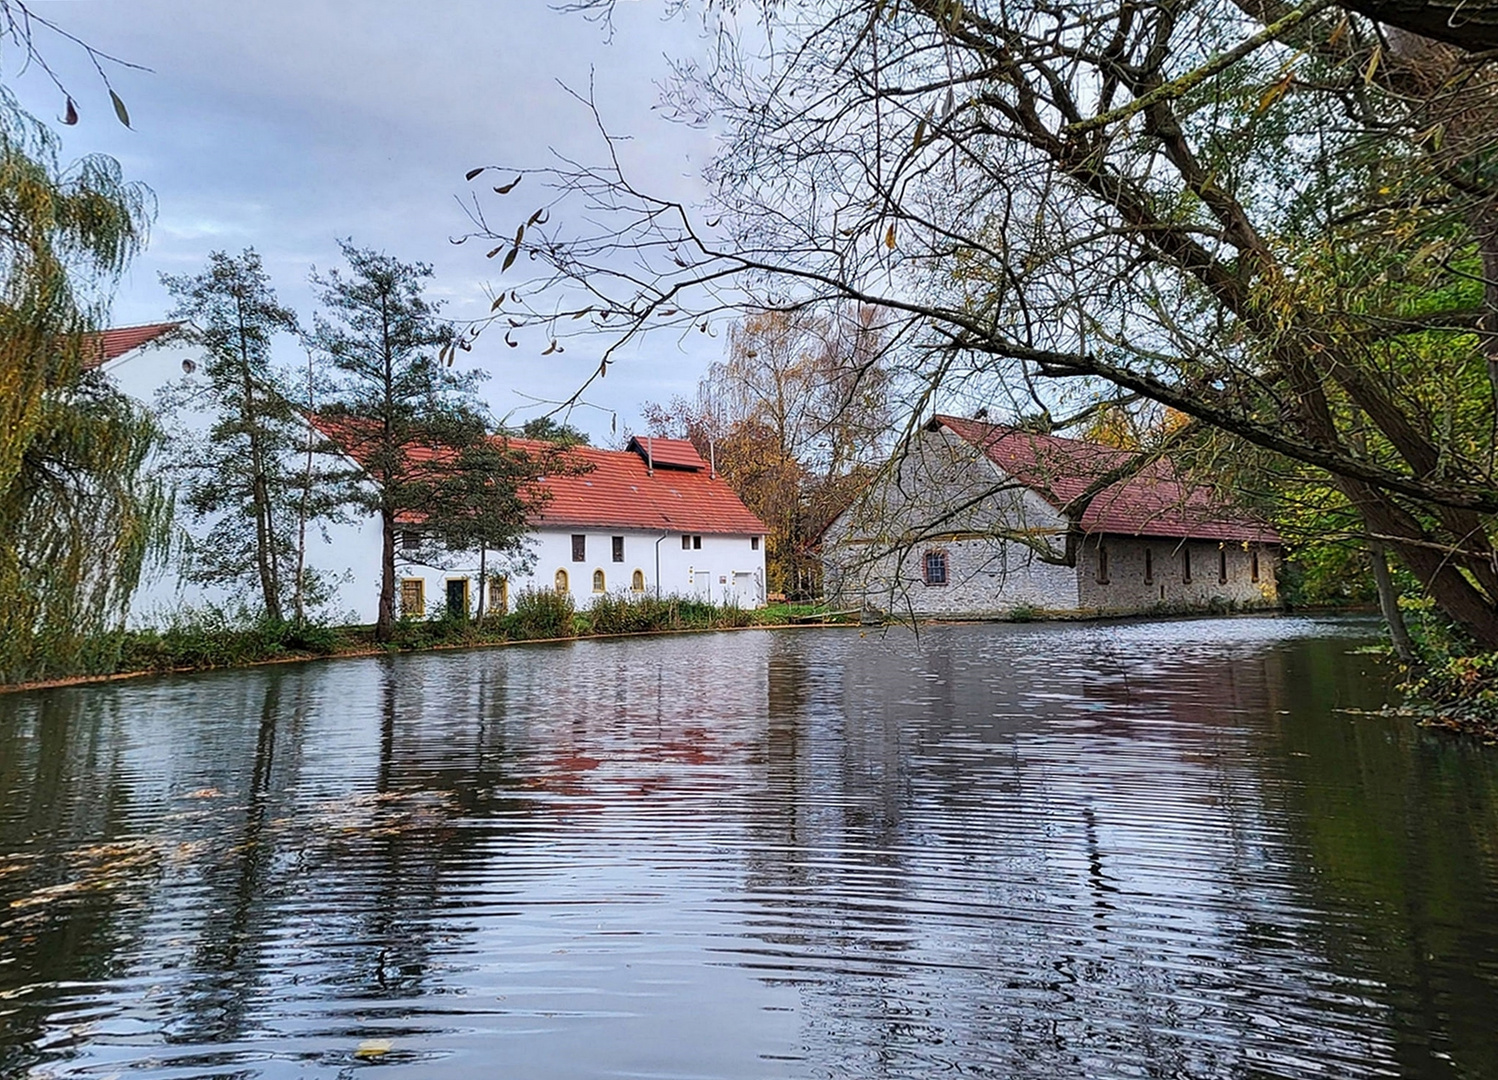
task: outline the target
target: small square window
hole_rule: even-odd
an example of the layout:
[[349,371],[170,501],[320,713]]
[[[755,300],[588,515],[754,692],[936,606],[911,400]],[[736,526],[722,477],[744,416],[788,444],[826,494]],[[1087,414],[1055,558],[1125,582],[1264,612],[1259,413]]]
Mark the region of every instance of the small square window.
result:
[[614,536],[612,539],[612,562],[621,563],[624,561],[624,536]]
[[693,549],[701,549],[702,545],[702,536],[698,535],[694,535],[692,538],[692,543]]
[[586,535],[575,534],[571,536],[571,544],[572,552],[571,557],[573,562],[582,562],[586,560]]
[[683,534],[681,538],[681,546],[683,550],[690,550],[691,546],[691,538],[689,535]]
[[421,540],[420,534],[417,530],[411,529],[406,529],[401,532],[401,548],[405,551],[412,551],[420,548]]
[[758,551],[760,547],[760,539],[757,535],[751,538],[751,550]]

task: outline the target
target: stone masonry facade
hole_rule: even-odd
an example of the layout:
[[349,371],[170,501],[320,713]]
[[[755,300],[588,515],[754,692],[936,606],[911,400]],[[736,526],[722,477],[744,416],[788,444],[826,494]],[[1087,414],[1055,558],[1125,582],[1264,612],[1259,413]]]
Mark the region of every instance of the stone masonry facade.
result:
[[1082,537],[1072,566],[1065,563],[1066,521],[1046,499],[1003,474],[985,455],[949,431],[924,431],[882,481],[828,527],[823,543],[826,592],[831,603],[843,607],[864,606],[902,617],[999,618],[1047,616],[1072,617],[1272,608],[1277,606],[1278,545],[1197,539],[1099,534]]

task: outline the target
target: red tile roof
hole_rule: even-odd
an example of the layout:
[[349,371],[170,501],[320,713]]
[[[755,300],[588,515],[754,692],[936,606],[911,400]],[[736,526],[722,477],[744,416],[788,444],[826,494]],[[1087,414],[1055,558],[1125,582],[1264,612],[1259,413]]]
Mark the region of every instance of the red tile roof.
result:
[[97,334],[84,362],[85,369],[96,368],[179,328],[184,325],[178,321],[108,329]]
[[[689,442],[655,439],[653,459],[657,467],[651,476],[642,453],[575,447],[566,451],[567,456],[592,468],[578,475],[546,477],[541,484],[550,494],[535,522],[539,526],[567,526],[654,530],[708,534],[761,535],[769,531],[750,511],[722,478],[710,473]],[[659,452],[662,443],[680,444],[668,450],[679,464],[667,468]],[[679,446],[685,446],[697,464],[688,464]],[[525,445],[523,440],[511,439],[510,446]]]
[[[567,474],[546,476],[539,482],[545,496],[531,524],[537,527],[606,528],[705,534],[762,535],[769,531],[720,476],[712,475],[693,451],[698,467],[688,466],[678,447],[673,455],[683,463],[674,468],[648,469],[642,452],[604,450],[586,446],[560,448],[544,441],[501,437],[504,445],[538,455],[556,454],[567,463]],[[345,425],[319,420],[316,425],[357,460],[361,457],[357,440]],[[410,447],[407,452],[414,461],[430,461],[442,452],[430,447]],[[676,440],[655,440],[655,444],[684,442]]]
[[703,470],[710,466],[702,459],[695,447],[689,440],[647,436],[643,438],[636,436],[631,438],[628,449],[645,457],[657,467],[680,469]]
[[[1144,466],[1140,471],[1101,490],[1085,511],[1079,524],[1087,533],[1279,543],[1281,539],[1274,529],[1242,509],[1224,504],[1207,489],[1183,479],[1169,459],[1159,459]],[[929,426],[933,429],[944,427],[985,454],[1003,473],[1031,489],[1059,509],[1082,494],[1096,480],[1139,455],[1099,444],[947,416],[936,416]]]

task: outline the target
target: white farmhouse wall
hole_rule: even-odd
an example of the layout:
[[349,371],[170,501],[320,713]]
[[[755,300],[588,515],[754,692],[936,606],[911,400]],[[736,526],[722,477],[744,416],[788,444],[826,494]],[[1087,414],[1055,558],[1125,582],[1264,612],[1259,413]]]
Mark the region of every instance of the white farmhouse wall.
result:
[[[633,576],[639,570],[648,595],[691,597],[748,608],[762,607],[765,601],[764,538],[745,535],[690,534],[683,549],[682,534],[575,528],[539,530],[527,540],[525,554],[512,560],[489,556],[484,567],[487,578],[506,578],[511,599],[524,589],[553,589],[558,569],[566,571],[568,588],[579,611],[593,603],[595,570],[604,572],[604,593],[635,596]],[[337,621],[372,623],[377,617],[381,579],[381,528],[377,516],[358,514],[345,523],[312,522],[307,537],[307,563],[333,586],[334,595],[323,614]],[[232,605],[238,598],[228,589],[184,582],[182,548],[190,534],[205,535],[206,529],[179,513],[176,544],[166,564],[151,570],[133,600],[128,622],[133,626],[162,626],[185,609]],[[155,409],[159,391],[169,385],[202,383],[201,349],[181,340],[135,350],[104,365],[106,375],[124,394]],[[469,612],[477,613],[481,573],[477,554],[456,556],[441,566],[420,564],[406,558],[397,539],[397,611],[400,604],[399,579],[421,578],[427,614],[437,614],[446,609],[449,580],[466,580]],[[206,412],[181,411],[171,422],[185,431],[204,431],[212,419]],[[572,561],[572,534],[585,534],[585,560]],[[613,562],[612,537],[624,537],[624,561]],[[161,455],[168,459],[182,448],[168,442]],[[352,464],[343,458],[327,463],[345,469]]]
[[[687,534],[687,548],[682,548],[682,534],[619,529],[568,528],[539,530],[529,537],[523,558],[506,561],[489,558],[485,570],[489,580],[504,578],[510,603],[523,591],[557,589],[559,571],[565,574],[566,588],[577,610],[586,610],[600,594],[621,597],[653,596],[691,598],[744,608],[763,607],[765,600],[764,538],[735,535]],[[397,576],[402,579],[421,578],[428,614],[439,614],[446,606],[449,581],[468,580],[469,614],[477,613],[480,581],[477,555],[460,557],[441,567],[418,564],[401,559],[397,548]],[[584,536],[584,560],[573,561],[573,535]],[[623,539],[623,560],[613,560],[613,537]],[[595,590],[595,574],[603,573],[603,590]],[[633,588],[637,570],[642,588]],[[378,566],[378,538],[376,534],[375,562]],[[486,596],[485,609],[493,609]]]

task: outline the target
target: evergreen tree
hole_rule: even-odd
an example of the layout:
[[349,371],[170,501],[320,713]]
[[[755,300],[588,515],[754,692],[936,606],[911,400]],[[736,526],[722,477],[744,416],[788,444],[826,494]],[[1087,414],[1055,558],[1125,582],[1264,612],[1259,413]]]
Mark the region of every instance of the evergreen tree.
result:
[[395,621],[395,559],[397,526],[419,522],[423,552],[519,547],[525,514],[519,487],[535,467],[522,465],[523,457],[494,448],[484,410],[475,393],[481,373],[456,371],[442,361],[456,338],[439,316],[440,305],[422,295],[432,268],[422,263],[409,263],[341,241],[348,269],[313,275],[324,310],[316,319],[313,346],[330,360],[335,376],[328,403],[320,412],[327,429],[335,431],[363,468],[362,480],[345,488],[348,503],[379,517],[382,538],[381,583],[376,634],[381,641],[389,638]]
[[176,390],[167,398],[172,411],[187,407],[211,414],[211,426],[202,435],[183,433],[177,468],[185,473],[184,502],[200,520],[212,523],[206,537],[193,544],[187,569],[188,580],[246,588],[258,593],[264,616],[276,622],[284,620],[286,603],[296,584],[298,514],[305,491],[297,453],[305,441],[306,424],[292,404],[285,377],[271,361],[272,340],[277,333],[297,334],[296,314],[279,304],[256,251],[248,249],[238,256],[212,252],[206,271],[194,276],[162,276],[177,302],[172,316],[192,321],[204,351],[202,384]]

